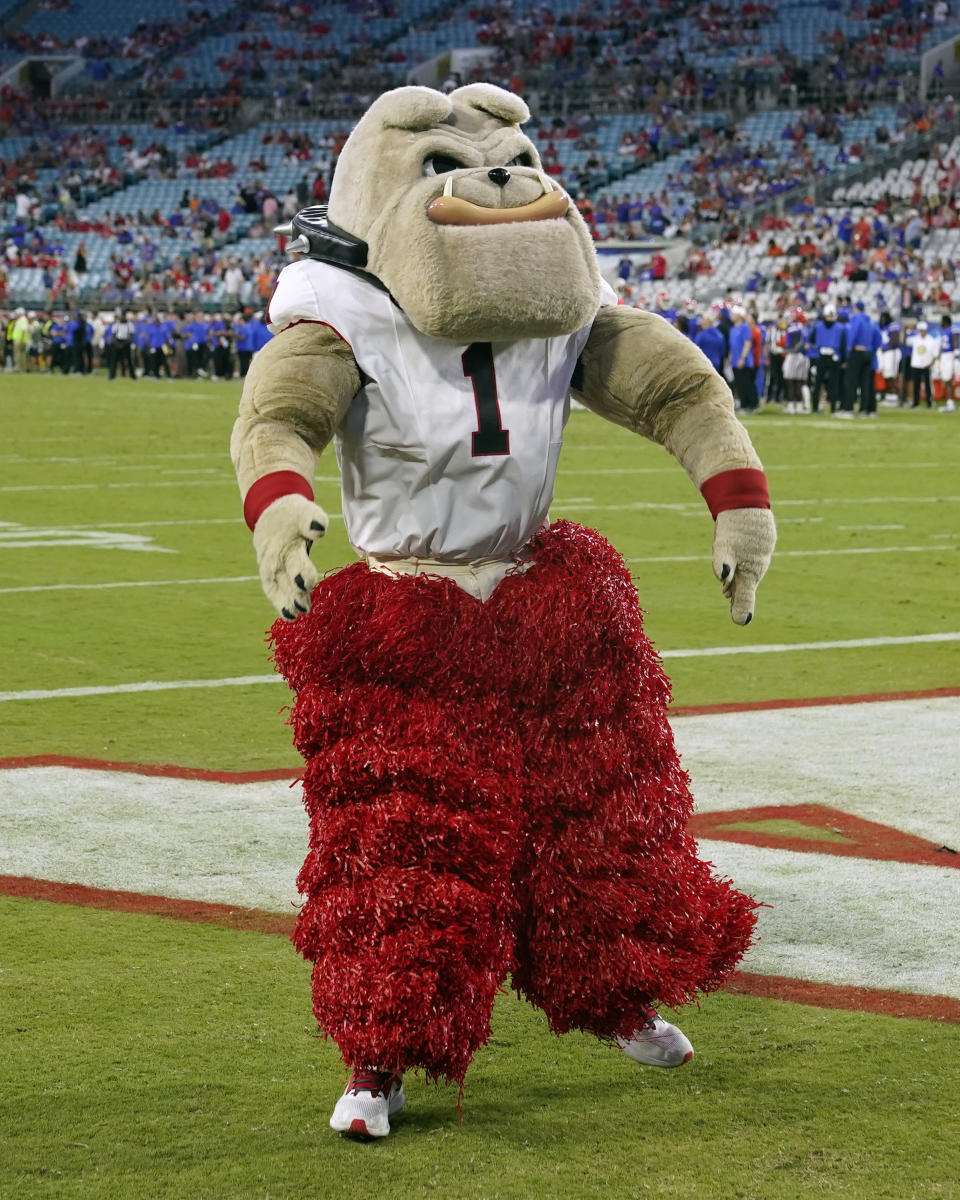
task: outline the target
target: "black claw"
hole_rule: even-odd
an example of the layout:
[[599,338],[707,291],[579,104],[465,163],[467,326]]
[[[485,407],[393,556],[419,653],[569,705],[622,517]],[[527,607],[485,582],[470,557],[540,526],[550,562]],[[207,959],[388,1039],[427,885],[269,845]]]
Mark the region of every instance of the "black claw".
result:
[[307,539],[306,544],[306,551],[308,555],[309,555],[313,545],[313,541]]
[[294,581],[297,587],[301,590],[306,590],[304,580],[301,574],[297,574]]
[[281,614],[285,620],[292,621],[295,619],[295,614],[291,612],[285,607],[281,609]]
[[310,528],[316,530],[321,533],[321,534],[325,532],[325,526],[316,520],[312,520]]
[[721,581],[726,581],[731,571],[729,564],[724,563],[722,569],[720,579],[721,577]]
[[743,623],[744,625],[748,625],[751,622],[753,613],[749,613]]
[[295,601],[295,608],[301,613],[305,613],[309,610]]

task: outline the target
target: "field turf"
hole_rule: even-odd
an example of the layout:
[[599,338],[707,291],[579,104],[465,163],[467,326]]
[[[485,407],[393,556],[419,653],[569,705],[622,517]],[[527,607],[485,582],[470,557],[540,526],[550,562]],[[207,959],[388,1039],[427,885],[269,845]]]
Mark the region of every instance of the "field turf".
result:
[[[552,1038],[539,1015],[506,994],[498,1002],[492,1043],[476,1057],[458,1119],[455,1093],[411,1080],[408,1109],[385,1144],[365,1147],[336,1139],[325,1123],[343,1077],[334,1048],[316,1037],[310,1018],[307,971],[283,937],[29,900],[0,899],[0,1197],[302,1199],[373,1193],[403,1197],[714,1197],[718,1200],[792,1200],[813,1195],[873,1200],[960,1196],[960,1035],[957,1024],[896,1019],[727,994],[711,996],[679,1021],[699,1051],[692,1065],[677,1072],[644,1071],[588,1037]],[[280,683],[225,684],[271,674],[264,632],[270,623],[226,450],[238,386],[0,376],[0,757],[52,755],[233,770],[297,767],[281,711],[288,696]],[[960,604],[960,415],[882,410],[877,422],[757,414],[748,425],[768,471],[781,540],[750,627],[733,626],[710,568],[711,519],[681,469],[662,450],[581,412],[571,416],[553,513],[599,527],[630,562],[679,707],[916,691],[960,685]],[[322,569],[351,560],[340,520],[313,554]],[[340,511],[335,466],[329,453],[321,462],[316,496],[332,515]],[[115,687],[186,681],[222,685],[118,692]],[[61,838],[70,839],[69,796]]]

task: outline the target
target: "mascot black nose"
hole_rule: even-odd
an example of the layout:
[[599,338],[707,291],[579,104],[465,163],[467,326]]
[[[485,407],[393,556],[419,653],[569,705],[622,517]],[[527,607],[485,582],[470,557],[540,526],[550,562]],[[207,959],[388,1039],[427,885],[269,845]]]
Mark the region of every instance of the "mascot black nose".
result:
[[509,171],[502,167],[495,167],[488,172],[488,176],[498,187],[504,187],[511,177]]

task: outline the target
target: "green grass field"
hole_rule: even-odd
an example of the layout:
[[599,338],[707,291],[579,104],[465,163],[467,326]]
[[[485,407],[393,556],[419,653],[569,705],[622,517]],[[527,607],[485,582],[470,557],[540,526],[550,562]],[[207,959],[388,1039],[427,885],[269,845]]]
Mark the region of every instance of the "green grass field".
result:
[[[454,1093],[412,1080],[407,1111],[385,1144],[358,1146],[332,1136],[326,1121],[343,1077],[334,1047],[318,1039],[310,1019],[307,972],[284,938],[22,899],[0,899],[0,1197],[303,1199],[375,1192],[399,1197],[711,1197],[721,1200],[960,1197],[960,1031],[957,1024],[903,1020],[720,993],[682,1016],[698,1057],[679,1073],[644,1071],[589,1037],[552,1038],[539,1015],[506,994],[497,1005],[493,1040],[471,1068],[460,1122]],[[288,695],[279,683],[52,696],[51,692],[168,681],[222,681],[271,673],[264,636],[273,615],[262,595],[226,449],[239,386],[2,376],[0,391],[0,756],[57,755],[238,770],[297,766],[281,710]],[[710,569],[710,516],[681,470],[664,452],[582,412],[571,417],[553,512],[598,527],[628,557],[680,706],[922,690],[960,686],[960,640],[913,640],[960,631],[960,414],[884,411],[875,423],[759,414],[748,425],[769,474],[781,541],[749,628],[734,627]],[[353,558],[339,519],[313,553],[321,568],[335,568]],[[330,454],[322,460],[316,498],[333,515],[340,507]],[[721,654],[723,648],[850,642],[833,648]]]

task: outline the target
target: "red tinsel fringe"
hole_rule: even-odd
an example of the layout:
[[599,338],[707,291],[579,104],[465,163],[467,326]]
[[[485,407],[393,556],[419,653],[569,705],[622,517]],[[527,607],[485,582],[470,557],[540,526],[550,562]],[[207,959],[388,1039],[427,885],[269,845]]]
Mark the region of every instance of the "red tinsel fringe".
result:
[[293,939],[313,964],[314,1015],[350,1064],[388,1069],[416,1068],[461,1083],[473,1054],[487,1039],[494,995],[510,970],[515,988],[543,1010],[556,1033],[579,1027],[606,1037],[634,1032],[652,999],[674,1008],[720,985],[751,943],[755,904],[697,859],[695,843],[683,832],[693,804],[666,720],[669,684],[643,629],[635,589],[620,555],[597,532],[559,521],[535,541],[533,566],[507,577],[484,605],[446,579],[376,574],[359,562],[320,582],[309,614],[273,627],[274,661],[298,695],[290,718],[297,746],[307,761],[303,792],[311,823],[310,850],[298,880],[306,899]]

